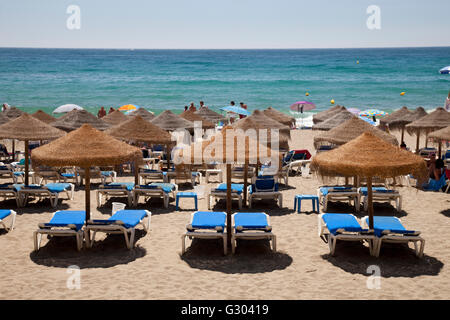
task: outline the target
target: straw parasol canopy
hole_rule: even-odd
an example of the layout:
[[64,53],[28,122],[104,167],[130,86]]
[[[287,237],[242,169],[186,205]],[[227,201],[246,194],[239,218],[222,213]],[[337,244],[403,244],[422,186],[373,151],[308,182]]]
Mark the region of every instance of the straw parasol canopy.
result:
[[9,121],[11,120],[3,113],[5,112],[0,112],[0,125],[1,125]]
[[[252,129],[255,130],[256,138],[259,143],[267,146],[272,148],[271,141],[271,128],[268,129],[267,126],[260,122],[255,121],[255,119],[251,117],[245,117],[232,124],[232,128],[236,130],[240,129],[250,134]],[[284,133],[280,132],[278,144],[278,148],[282,150],[289,150],[289,141],[288,143],[289,137]],[[261,134],[264,132],[266,134]],[[264,130],[266,131],[259,131]]]
[[128,120],[130,118],[121,112],[121,111],[116,110],[111,113],[103,117],[102,120],[106,122],[112,126],[115,126],[120,124]]
[[343,109],[341,109],[330,118],[317,124],[314,124],[312,128],[314,130],[326,130],[324,131],[330,130],[347,121],[348,120],[356,117],[354,114],[348,111],[343,107]]
[[367,178],[368,195],[369,205],[370,228],[373,229],[372,179],[374,177],[386,178],[409,174],[413,174],[418,180],[424,180],[427,174],[427,168],[424,159],[419,156],[391,144],[368,132],[366,132],[355,139],[333,150],[315,155],[312,160],[311,165],[321,176],[335,176],[339,175],[347,177],[357,176]]
[[339,112],[345,109],[345,107],[344,106],[336,105],[326,110],[313,115],[313,123],[316,124],[325,121],[330,118],[337,114]]
[[32,155],[33,165],[66,166],[76,166],[85,168],[86,180],[85,188],[86,198],[86,220],[90,219],[90,166],[105,166],[121,164],[130,161],[142,161],[142,153],[140,149],[129,145],[114,138],[98,130],[87,124],[83,124],[79,129],[75,130],[60,138],[48,144],[35,149]]
[[28,141],[33,140],[52,140],[63,136],[66,133],[43,122],[26,113],[23,113],[21,116],[6,123],[0,126],[0,138],[17,139],[25,142],[25,184],[28,185],[28,177],[29,172],[28,167],[29,162],[28,145]]
[[268,107],[267,109],[263,111],[265,115],[281,123],[290,127],[292,127],[295,123],[295,118],[287,115],[286,114],[275,109],[271,107]]
[[10,119],[14,119],[19,117],[25,112],[15,107],[11,107],[4,111],[4,115]]
[[197,114],[201,116],[205,119],[213,123],[216,123],[220,121],[222,122],[226,122],[227,120],[228,119],[224,116],[212,110],[207,107],[200,107],[199,110],[195,111],[195,114]]
[[137,115],[141,116],[144,120],[149,121],[153,120],[155,117],[155,115],[144,108],[140,108],[136,110],[129,113],[128,116],[132,117]]
[[403,106],[403,107],[380,119],[380,127],[392,129],[400,129],[404,128],[405,125],[411,122],[411,121],[407,119],[411,116],[412,111],[411,111],[405,106]]
[[130,140],[141,142],[144,142],[152,144],[171,144],[175,142],[171,140],[171,135],[166,131],[148,121],[144,120],[141,116],[137,115],[138,116],[131,117],[126,121],[112,128],[106,130],[105,133],[110,135],[118,139],[131,141]]
[[41,110],[39,110],[34,113],[31,115],[37,119],[42,121],[48,124],[52,123],[52,122],[56,121],[56,118],[48,114]]
[[290,138],[290,127],[283,124],[265,115],[263,111],[258,110],[254,110],[252,114],[249,116],[242,119],[238,120],[238,122],[244,119],[250,119],[257,123],[261,126],[266,129],[278,129],[280,133]]
[[445,128],[435,131],[434,131],[427,136],[429,137],[437,140],[444,141],[450,141],[450,125]]
[[178,129],[184,129],[192,131],[194,127],[194,123],[179,116],[175,114],[169,110],[166,110],[154,118],[151,122],[154,124],[167,131],[174,131]]
[[369,132],[381,139],[393,145],[399,145],[396,137],[381,130],[375,127],[363,120],[357,117],[355,117],[350,119],[336,127],[328,131],[321,132],[321,133],[314,137],[314,145],[317,150],[322,142],[326,142],[331,143],[335,145],[342,145],[356,138],[365,132]]
[[428,133],[440,129],[447,127],[450,123],[450,113],[441,107],[439,107],[434,111],[427,115],[407,125],[406,126],[407,131],[411,133],[417,133],[419,132],[424,133]]
[[55,127],[66,131],[70,131],[75,130],[79,128],[84,124],[88,124],[98,130],[104,130],[110,127],[111,125],[98,118],[89,112],[85,110],[73,110],[63,116],[59,118],[55,121],[50,124]]
[[180,118],[181,117],[189,121],[193,122],[197,121],[201,121],[202,123],[202,128],[205,129],[214,129],[216,125],[200,115],[196,114],[195,111],[189,110],[187,110],[180,114]]

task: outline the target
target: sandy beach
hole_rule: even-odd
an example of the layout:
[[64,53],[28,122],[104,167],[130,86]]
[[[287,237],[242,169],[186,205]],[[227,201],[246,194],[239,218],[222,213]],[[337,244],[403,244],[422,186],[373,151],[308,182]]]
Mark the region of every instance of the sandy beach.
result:
[[[181,256],[181,237],[193,211],[192,199],[182,199],[180,203],[181,211],[175,211],[175,201],[171,201],[168,209],[164,209],[162,201],[153,200],[147,204],[140,203],[139,207],[152,211],[151,227],[149,233],[137,232],[137,247],[127,251],[122,235],[105,237],[100,234],[94,248],[77,252],[74,238],[56,238],[49,242],[44,238],[40,252],[33,252],[33,233],[39,223],[48,221],[54,211],[47,200],[40,203],[33,202],[25,208],[17,208],[13,200],[0,202],[0,209],[12,209],[17,211],[16,228],[11,232],[0,231],[0,299],[245,299],[450,299],[450,241],[447,237],[450,224],[450,196],[441,192],[424,192],[411,187],[397,187],[403,197],[403,211],[397,212],[393,206],[383,203],[374,203],[375,215],[398,216],[407,228],[419,230],[426,241],[423,259],[416,258],[413,250],[401,245],[383,245],[379,258],[371,257],[366,246],[353,243],[338,243],[336,256],[330,256],[328,246],[317,235],[317,213],[313,212],[310,200],[302,203],[302,214],[293,211],[294,195],[299,194],[314,194],[321,183],[316,176],[290,176],[288,188],[283,188],[283,208],[279,208],[274,201],[257,201],[252,210],[246,208],[242,211],[264,211],[270,215],[273,231],[277,236],[277,253],[272,253],[266,241],[240,241],[235,255],[223,256],[220,242],[213,240],[194,241],[185,254]],[[319,132],[308,130],[292,130],[291,149],[305,148],[313,152],[313,136]],[[76,188],[74,201],[64,200],[58,204],[57,210],[84,210],[84,189]],[[111,211],[111,200],[101,208],[96,208],[95,191],[100,181],[94,181],[91,208],[93,217],[108,218]],[[369,289],[367,284],[370,274],[366,271],[370,265],[379,266],[381,273],[380,289]],[[66,284],[70,276],[68,267],[74,265],[80,268],[80,289],[69,289]],[[354,208],[345,203],[331,203],[329,212],[354,212]],[[406,135],[406,143],[411,149],[415,148],[415,137]],[[225,201],[220,201],[212,210],[226,211]],[[199,210],[207,210],[206,199],[199,200]],[[131,176],[118,177],[118,181],[134,181]],[[238,211],[237,203],[233,202],[233,209]],[[367,214],[355,213],[359,218]],[[190,185],[179,188],[189,190]]]

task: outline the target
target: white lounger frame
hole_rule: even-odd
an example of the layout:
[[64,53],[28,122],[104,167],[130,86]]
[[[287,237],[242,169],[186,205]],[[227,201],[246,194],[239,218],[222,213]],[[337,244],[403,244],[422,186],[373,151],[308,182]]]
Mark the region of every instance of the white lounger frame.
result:
[[135,187],[133,191],[133,206],[137,206],[138,205],[140,196],[143,196],[145,202],[150,198],[163,198],[164,204],[164,208],[168,208],[171,194],[174,199],[176,194],[178,190],[178,186],[179,185],[175,184],[175,189],[169,193],[164,192],[161,188],[143,188]]
[[133,191],[129,191],[125,185],[121,188],[117,187],[113,188],[108,188],[108,186],[106,185],[100,185],[98,189],[96,190],[97,200],[97,207],[101,207],[102,205],[103,200],[103,196],[105,196],[105,201],[107,201],[109,197],[127,197],[128,199],[128,205],[131,207],[133,204]]
[[[395,201],[396,205],[396,209],[400,212],[402,207],[402,197],[399,192],[396,190],[393,192],[381,192],[373,191],[372,193],[372,197],[373,201],[384,202],[389,202],[391,205],[391,202]],[[358,191],[362,200],[364,208],[364,212],[368,210],[368,195],[363,195],[362,191],[361,193],[361,188],[358,188]]]
[[[224,229],[221,233],[216,229],[196,229],[196,231],[187,231],[184,235],[183,233],[181,237],[182,245],[182,250],[181,255],[185,254],[186,249],[186,245],[185,241],[187,237],[192,240],[193,238],[208,239],[222,239],[223,243],[224,253],[225,256],[227,253],[227,243],[226,224],[224,228]],[[191,214],[190,224],[192,224],[195,212]]]
[[[226,190],[225,192],[220,191],[220,192],[212,190],[211,190],[207,198],[208,206],[208,210],[212,209],[211,208],[211,198],[215,197],[214,198],[216,203],[218,200],[219,199],[225,199],[227,198],[227,194]],[[231,199],[234,200],[238,200],[239,206],[239,210],[241,210],[243,201],[242,195],[232,191],[231,194]]]
[[[44,198],[49,198],[52,207],[54,208],[58,205],[59,193],[55,192],[54,194],[44,187],[43,185],[42,188],[37,189],[33,188],[28,188],[22,187],[17,193],[18,202],[20,207],[26,206],[29,196],[38,197],[40,200]],[[70,183],[70,190],[65,190],[61,192],[66,193],[68,200],[73,200],[74,192],[74,184]]]
[[[256,240],[267,239],[272,242],[272,248],[273,252],[276,252],[276,235],[272,233],[270,228],[270,231],[262,230],[255,230],[253,229],[249,230],[247,229],[237,233],[235,230],[235,222],[234,217],[237,213],[233,213],[231,218],[232,220],[232,233],[231,238],[232,252],[234,255],[237,244],[237,239]],[[264,213],[266,217],[268,225],[270,226],[270,217]]]
[[[370,255],[374,255],[374,251],[376,246],[377,237],[372,234],[367,234],[356,232],[348,232],[343,229],[337,229],[338,234],[336,235],[331,234],[328,229],[325,222],[322,218],[325,213],[323,213],[318,215],[318,231],[319,237],[323,240],[328,243],[331,256],[335,254],[336,244],[337,240],[348,241],[366,241],[369,245],[369,251]],[[349,215],[353,216],[357,221],[357,218],[352,214]]]
[[162,172],[162,171],[160,172],[140,172],[138,173],[139,181],[140,184],[147,184],[147,180],[153,181],[162,180],[160,181],[164,182],[164,176]]
[[319,203],[322,203],[322,209],[324,212],[327,210],[327,206],[329,201],[340,201],[338,200],[348,201],[350,205],[353,200],[353,204],[357,212],[361,211],[360,210],[360,194],[357,189],[358,188],[352,188],[352,190],[343,192],[337,191],[329,191],[327,195],[325,196],[320,192],[320,188],[317,189],[317,194],[319,198]]
[[[151,215],[151,211],[145,210],[147,215],[134,227],[126,228],[123,226],[123,222],[119,221],[109,224],[96,224],[89,220],[86,225],[84,232],[84,236],[86,243],[86,248],[92,248],[95,241],[95,236],[97,232],[103,232],[109,234],[123,234],[125,239],[126,245],[128,249],[132,249],[135,244],[134,240],[135,236],[135,229],[138,225],[142,225],[146,232],[150,229]],[[146,224],[143,220],[147,219]],[[128,233],[130,234],[128,238]]]
[[[422,237],[419,236],[421,232],[417,231],[415,233],[407,234],[392,233],[390,230],[386,230],[381,237],[377,237],[374,246],[374,256],[379,257],[380,252],[381,248],[382,242],[391,243],[404,243],[409,244],[409,242],[413,242],[415,250],[416,256],[420,258],[423,256],[425,241]],[[366,216],[362,218],[363,226],[367,226],[369,217]],[[401,222],[400,218],[394,217],[399,221]],[[418,243],[421,243],[419,248]]]
[[[0,226],[2,226],[9,232],[13,230],[14,228],[16,216],[16,212],[13,210],[8,209],[10,210],[10,214],[2,220],[1,218],[0,221]],[[5,220],[7,218],[11,220],[10,223],[9,227],[6,225]]]
[[4,200],[15,199],[17,207],[20,207],[21,203],[17,192],[11,185],[11,188],[9,189],[0,189],[0,198],[2,198]]
[[[33,233],[34,243],[34,250],[37,251],[40,249],[43,234],[47,234],[51,236],[75,236],[77,244],[77,250],[80,251],[83,246],[83,229],[77,230],[79,231],[74,230],[76,226],[72,224],[68,224],[67,226],[63,227],[45,227],[45,223],[41,223],[37,226],[40,228]],[[56,212],[52,213],[52,219],[53,217]]]

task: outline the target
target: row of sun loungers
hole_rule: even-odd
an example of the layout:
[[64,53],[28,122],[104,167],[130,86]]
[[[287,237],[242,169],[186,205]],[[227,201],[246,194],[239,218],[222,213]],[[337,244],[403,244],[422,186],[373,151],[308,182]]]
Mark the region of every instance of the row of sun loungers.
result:
[[[341,186],[323,186],[318,189],[317,194],[319,198],[319,202],[322,204],[323,210],[327,212],[328,202],[333,201],[348,201],[350,205],[352,202],[357,212],[360,211],[360,204],[362,199],[364,210],[367,211],[368,207],[368,196],[367,187],[360,187],[360,188]],[[372,187],[372,193],[373,201],[395,202],[397,211],[401,211],[402,202],[402,198],[400,194],[397,190],[391,190],[384,187]]]
[[369,253],[377,258],[380,254],[381,246],[383,242],[396,243],[413,243],[415,248],[415,252],[418,257],[422,257],[423,255],[425,240],[420,237],[420,232],[406,229],[397,217],[378,216],[374,216],[374,230],[369,230],[369,217],[362,218],[362,224],[360,224],[357,218],[353,214],[331,213],[324,213],[319,215],[319,235],[329,246],[331,255],[335,255],[336,244],[337,240],[350,241],[367,242],[369,247]]

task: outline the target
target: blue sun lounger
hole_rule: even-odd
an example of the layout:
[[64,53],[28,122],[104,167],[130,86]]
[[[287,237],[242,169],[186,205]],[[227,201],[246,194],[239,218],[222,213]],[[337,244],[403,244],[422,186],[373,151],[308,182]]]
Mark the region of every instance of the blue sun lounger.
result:
[[199,211],[192,213],[190,223],[186,226],[187,232],[182,235],[182,251],[181,255],[185,253],[185,240],[187,236],[190,239],[194,238],[209,239],[223,239],[224,256],[227,254],[227,236],[225,232],[226,228],[226,213],[224,212]]
[[[146,232],[149,230],[151,217],[151,212],[147,210],[119,210],[112,215],[109,219],[92,219],[88,221],[85,230],[85,235],[86,245],[89,249],[93,246],[95,239],[96,232],[103,232],[109,234],[123,234],[125,239],[126,245],[128,249],[132,249],[134,246],[135,229],[140,223]],[[91,236],[89,236],[89,231],[92,231]],[[147,219],[146,223],[143,221]]]
[[100,185],[96,192],[97,196],[97,207],[100,207],[102,204],[104,195],[107,202],[109,197],[127,197],[128,201],[128,205],[131,207],[133,204],[133,194],[132,192],[134,188],[134,182],[114,182],[104,185],[105,184]]
[[47,234],[51,236],[75,236],[77,243],[77,250],[80,251],[83,245],[83,232],[82,228],[85,223],[85,211],[58,211],[54,213],[50,222],[46,223],[40,223],[38,230],[34,232],[34,249],[35,251],[39,250],[43,234]]
[[[380,216],[374,216],[374,230],[376,238],[376,242],[374,248],[374,254],[377,258],[380,253],[382,242],[393,243],[406,243],[413,242],[415,248],[415,252],[418,257],[422,257],[424,249],[425,241],[424,239],[420,237],[420,231],[408,230],[402,224],[400,219],[396,217]],[[365,216],[362,220],[365,226],[369,226],[369,217]],[[420,242],[420,248],[418,245]]]
[[322,203],[324,213],[327,209],[328,201],[339,200],[347,200],[351,204],[352,199],[356,210],[358,212],[360,208],[360,194],[357,189],[353,187],[341,186],[325,186],[318,188],[317,193],[319,199],[319,203]]
[[[12,231],[14,228],[16,216],[16,212],[13,210],[7,209],[3,209],[1,210],[0,211],[0,226],[1,226],[8,231]],[[7,218],[11,220],[9,227],[6,225],[5,220]]]
[[146,201],[150,198],[163,198],[165,208],[168,208],[170,198],[171,194],[174,199],[175,195],[178,189],[178,185],[171,183],[157,183],[153,182],[153,183],[145,185],[139,185],[134,188],[133,193],[133,206],[137,206],[139,202],[139,198],[142,196],[144,197],[144,201]]
[[367,229],[363,229],[357,219],[353,214],[337,213],[323,213],[318,216],[319,236],[324,242],[329,244],[330,254],[334,256],[337,240],[352,241],[367,241],[369,245],[369,253],[373,256],[376,238],[373,233]]
[[282,193],[278,190],[280,186],[276,183],[274,178],[267,178],[259,177],[254,179],[253,183],[248,188],[248,204],[250,209],[252,206],[252,202],[255,200],[269,199],[273,199],[278,202],[279,207],[282,208]]
[[18,195],[16,189],[15,189],[13,184],[9,184],[7,183],[5,184],[0,184],[0,198],[2,198],[4,200],[14,199],[16,202],[17,207],[20,207],[20,203]]
[[262,212],[239,212],[232,215],[232,235],[231,239],[232,249],[232,253],[234,254],[238,239],[256,240],[263,239],[267,239],[272,242],[272,248],[275,253],[276,251],[276,236],[272,232],[272,228],[270,225],[269,217],[266,213]]
[[[395,200],[397,211],[401,211],[402,202],[402,198],[400,194],[397,190],[388,189],[385,187],[372,187],[372,195],[373,201],[386,201],[390,203]],[[368,192],[367,187],[360,187],[358,190],[362,199],[364,206],[364,210],[367,211],[368,209]]]
[[[208,205],[208,209],[212,208],[211,207],[211,199],[213,196],[217,202],[217,199],[226,199],[227,197],[227,185],[226,183],[222,183],[215,189],[211,190],[209,195],[207,198]],[[239,203],[239,209],[242,209],[242,192],[243,194],[244,185],[242,184],[231,184],[231,198],[236,200],[237,199]]]
[[17,192],[17,196],[19,201],[19,206],[26,206],[27,203],[30,196],[39,198],[39,200],[43,198],[49,198],[52,207],[56,207],[58,203],[59,195],[61,193],[66,193],[68,200],[72,200],[74,193],[74,185],[71,183],[49,183],[45,185],[33,184],[29,185],[19,184],[13,184],[14,187]]

